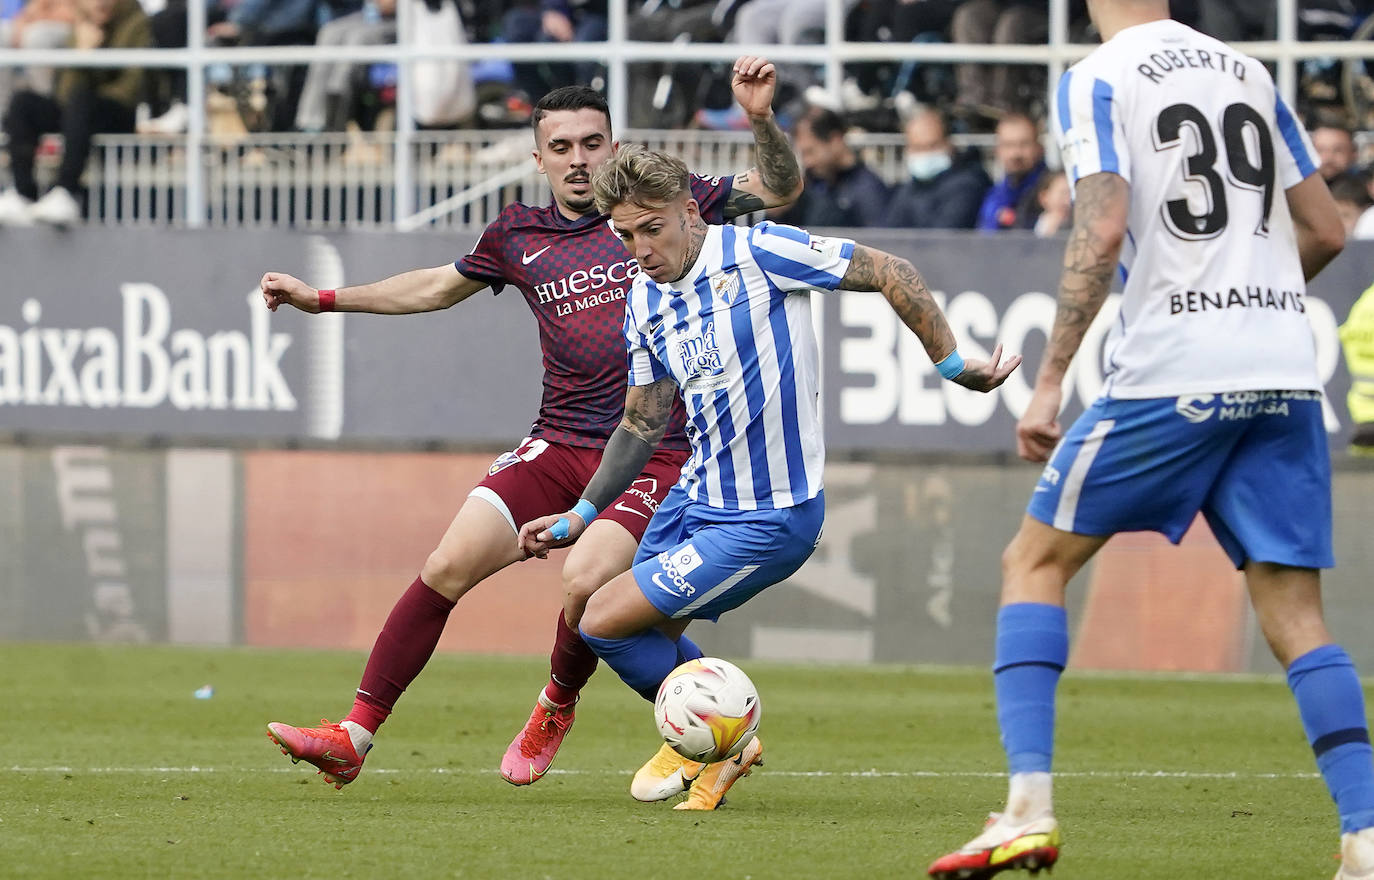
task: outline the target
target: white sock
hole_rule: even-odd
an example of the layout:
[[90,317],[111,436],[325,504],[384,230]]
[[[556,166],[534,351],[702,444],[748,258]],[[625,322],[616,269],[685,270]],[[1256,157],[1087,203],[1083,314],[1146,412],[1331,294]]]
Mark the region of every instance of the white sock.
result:
[[363,756],[370,746],[373,734],[357,723],[346,720],[340,723],[341,727],[348,732],[354,749],[359,756]]
[[1052,799],[1052,775],[1047,772],[1014,773],[1010,779],[1008,799],[1004,817],[1012,824],[1023,824],[1029,821],[1053,814]]
[[1343,865],[1349,872],[1362,871],[1369,871],[1374,872],[1374,828],[1366,828],[1356,832],[1342,834],[1342,847]]

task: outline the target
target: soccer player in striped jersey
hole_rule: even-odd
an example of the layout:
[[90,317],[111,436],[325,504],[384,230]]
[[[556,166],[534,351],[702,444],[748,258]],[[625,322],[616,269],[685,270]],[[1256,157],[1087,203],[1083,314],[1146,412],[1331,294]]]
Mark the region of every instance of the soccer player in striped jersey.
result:
[[[1007,807],[964,847],[935,861],[928,874],[941,880],[971,880],[1018,868],[1038,870],[1059,858],[1060,834],[1051,799],[1055,690],[1069,653],[1064,593],[1068,582],[1114,532],[1152,530],[1178,542],[1201,511],[1225,552],[1244,573],[1258,622],[1287,675],[1309,742],[1339,812],[1343,854],[1341,880],[1374,877],[1374,773],[1361,687],[1350,658],[1326,630],[1321,609],[1320,568],[1332,566],[1330,468],[1313,334],[1304,309],[1305,283],[1343,248],[1343,228],[1306,136],[1260,62],[1170,19],[1166,0],[1089,0],[1088,8],[1105,43],[1061,78],[1053,116],[1075,196],[1074,223],[1063,264],[1057,315],[1033,395],[1016,429],[1019,452],[1027,460],[1047,462],[1021,527],[1005,551],[994,663],[998,718],[1010,773]],[[1063,377],[1116,275],[1123,281],[1121,311],[1107,338],[1103,394],[1065,434],[1057,423]],[[1223,855],[1199,874],[1227,874]]]
[[[623,401],[623,302],[639,267],[626,253],[591,198],[591,174],[615,152],[605,98],[589,87],[573,86],[554,90],[537,102],[532,119],[536,165],[547,177],[554,199],[543,207],[511,203],[483,233],[472,253],[454,262],[340,290],[318,290],[291,276],[270,271],[262,279],[263,296],[271,310],[285,304],[311,313],[332,310],[402,315],[450,308],[488,287],[497,294],[507,285],[517,288],[538,323],[545,388],[537,419],[520,445],[497,458],[480,484],[473,489],[416,578],[394,606],[370,654],[350,712],[341,723],[309,727],[270,722],[269,735],[293,760],[310,762],[337,788],[357,778],[374,734],[430,658],[456,601],[487,577],[524,558],[515,541],[518,525],[541,512],[572,503],[599,461],[600,450],[620,419]],[[688,455],[682,408],[677,409],[661,451],[569,555],[564,566],[565,605],[556,625],[550,677],[522,730],[509,745],[499,768],[507,782],[524,786],[543,778],[574,720],[574,703],[598,661],[575,630],[584,602],[593,590],[630,566],[639,539]],[[768,60],[746,55],[735,62],[732,90],[754,129],[758,166],[725,178],[691,177],[692,191],[710,217],[720,220],[793,201],[801,190],[800,168],[771,111],[777,73]]]
[[[521,529],[522,547],[537,555],[580,534],[621,492],[653,456],[679,398],[686,403],[692,455],[646,531],[632,568],[593,594],[580,621],[583,638],[633,689],[650,701],[672,668],[702,653],[682,632],[689,619],[716,617],[794,573],[810,556],[820,535],[824,512],[822,426],[818,409],[819,360],[808,298],[813,290],[879,290],[923,344],[944,377],[983,392],[999,386],[1021,360],[1014,356],[1002,363],[1000,345],[988,361],[962,361],[943,315],[911,263],[844,239],[817,237],[801,229],[766,222],[749,229],[705,223],[691,192],[687,170],[681,160],[637,146],[626,146],[593,177],[595,198],[642,269],[630,293],[625,323],[630,382],[623,420],[608,441],[596,472],[571,511],[534,520]],[[631,794],[642,800],[662,800],[691,786],[688,798],[677,809],[714,809],[730,785],[762,757],[757,737],[737,758],[705,766],[684,760],[666,746],[635,776]]]

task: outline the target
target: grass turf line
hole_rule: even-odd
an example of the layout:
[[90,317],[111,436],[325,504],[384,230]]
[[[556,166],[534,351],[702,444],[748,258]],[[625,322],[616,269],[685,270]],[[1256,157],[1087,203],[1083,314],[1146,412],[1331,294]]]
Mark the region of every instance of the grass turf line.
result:
[[[171,877],[774,878],[923,876],[927,863],[971,837],[1005,793],[997,741],[990,676],[957,671],[746,664],[762,695],[767,765],[737,785],[727,807],[713,814],[683,813],[629,799],[628,776],[658,746],[649,708],[603,667],[590,685],[555,769],[568,770],[525,788],[510,787],[493,772],[505,747],[525,718],[548,667],[541,659],[436,657],[383,729],[358,781],[337,793],[304,764],[293,768],[265,737],[266,721],[306,724],[346,713],[363,661],[354,653],[3,644],[5,712],[0,719],[0,873],[10,877]],[[1317,777],[1290,698],[1282,683],[1076,677],[1070,672],[1061,686],[1057,802],[1066,846],[1055,880],[1145,880],[1218,874],[1279,880],[1330,877],[1338,844],[1334,809]],[[191,691],[206,682],[216,686],[213,700],[194,700]],[[204,773],[155,771],[193,766],[216,768]],[[1132,775],[1140,771],[1238,777]]]

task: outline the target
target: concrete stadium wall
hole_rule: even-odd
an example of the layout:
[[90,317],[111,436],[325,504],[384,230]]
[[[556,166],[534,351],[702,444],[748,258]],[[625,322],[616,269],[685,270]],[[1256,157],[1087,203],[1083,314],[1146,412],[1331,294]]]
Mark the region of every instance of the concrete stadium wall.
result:
[[[368,649],[399,592],[408,585],[470,488],[494,458],[488,454],[194,449],[149,450],[32,445],[0,447],[0,639],[129,641]],[[692,632],[709,651],[734,657],[872,662],[985,664],[991,657],[1001,549],[1015,529],[1038,471],[1032,466],[833,462],[827,469],[828,524],[817,554],[797,575],[714,624],[698,621]],[[1110,542],[1072,590],[1073,666],[1100,670],[1275,671],[1248,609],[1241,581],[1200,521],[1178,548],[1156,535],[1124,535]],[[440,650],[538,654],[548,650],[559,602],[561,553],[513,566],[466,596],[451,619]],[[1374,470],[1346,466],[1337,476],[1335,493],[1337,568],[1325,577],[1325,594],[1330,624],[1366,670],[1374,669],[1374,605],[1369,598],[1369,523],[1374,520]]]

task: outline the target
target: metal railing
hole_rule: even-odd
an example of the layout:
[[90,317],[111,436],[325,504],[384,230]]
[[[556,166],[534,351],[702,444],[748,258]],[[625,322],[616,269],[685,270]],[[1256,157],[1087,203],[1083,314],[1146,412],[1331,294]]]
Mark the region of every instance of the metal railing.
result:
[[[491,222],[506,203],[516,200],[542,204],[551,193],[530,159],[531,135],[527,128],[501,131],[417,132],[409,141],[413,191],[410,202],[430,207],[406,216],[398,216],[394,173],[396,144],[390,134],[254,135],[205,138],[198,170],[205,182],[205,221],[208,227],[257,227],[282,225],[317,230],[377,227],[481,227]],[[181,225],[184,219],[188,148],[181,138],[126,135],[97,137],[87,180],[90,192],[90,223],[106,225]],[[684,130],[629,130],[621,138],[680,155],[694,171],[709,175],[735,173],[753,164],[753,141],[749,133]],[[903,165],[903,139],[898,134],[863,134],[852,142],[878,174],[891,182],[899,179]]]
[[[187,70],[190,125],[186,136],[167,142],[106,140],[100,174],[133,165],[150,189],[107,184],[111,176],[102,177],[101,205],[114,205],[114,215],[199,226],[227,221],[232,202],[223,196],[286,175],[292,181],[289,193],[253,196],[272,199],[271,217],[289,216],[301,197],[312,204],[316,192],[325,193],[321,217],[364,216],[363,199],[387,199],[388,209],[375,213],[404,230],[436,218],[432,211],[418,212],[417,206],[443,201],[463,218],[478,201],[505,198],[507,186],[540,188],[521,174],[516,160],[476,181],[459,176],[441,179],[446,154],[428,134],[416,131],[413,112],[413,63],[426,60],[595,61],[608,65],[607,90],[615,131],[626,130],[628,64],[644,62],[728,62],[743,54],[762,55],[776,61],[811,64],[823,70],[826,90],[838,95],[847,64],[880,61],[1008,63],[1045,66],[1051,90],[1065,68],[1094,47],[1068,42],[1068,0],[1050,0],[1049,43],[1042,45],[899,43],[854,43],[844,39],[842,0],[828,0],[825,43],[810,45],[758,45],[632,42],[627,39],[626,0],[610,0],[609,39],[604,43],[417,46],[403,42],[378,47],[205,47],[204,3],[189,3],[188,48],[155,50],[0,50],[0,65],[179,68]],[[247,138],[225,145],[206,134],[206,69],[213,64],[293,64],[340,60],[395,63],[398,69],[396,129],[385,142],[366,139],[354,144],[316,135],[294,151],[304,154],[282,158],[270,144]],[[1313,58],[1366,58],[1372,54],[1367,42],[1296,42],[1297,0],[1278,0],[1278,41],[1234,44],[1237,49],[1277,65],[1279,89],[1291,103],[1295,97],[1298,61]],[[390,156],[390,164],[358,166],[378,179],[368,178],[368,192],[334,177],[361,142]],[[416,0],[398,4],[398,32],[407,35]],[[241,151],[245,162],[216,164],[215,157],[222,150]],[[510,183],[491,185],[497,174]],[[186,162],[185,156],[202,157],[202,161]]]

